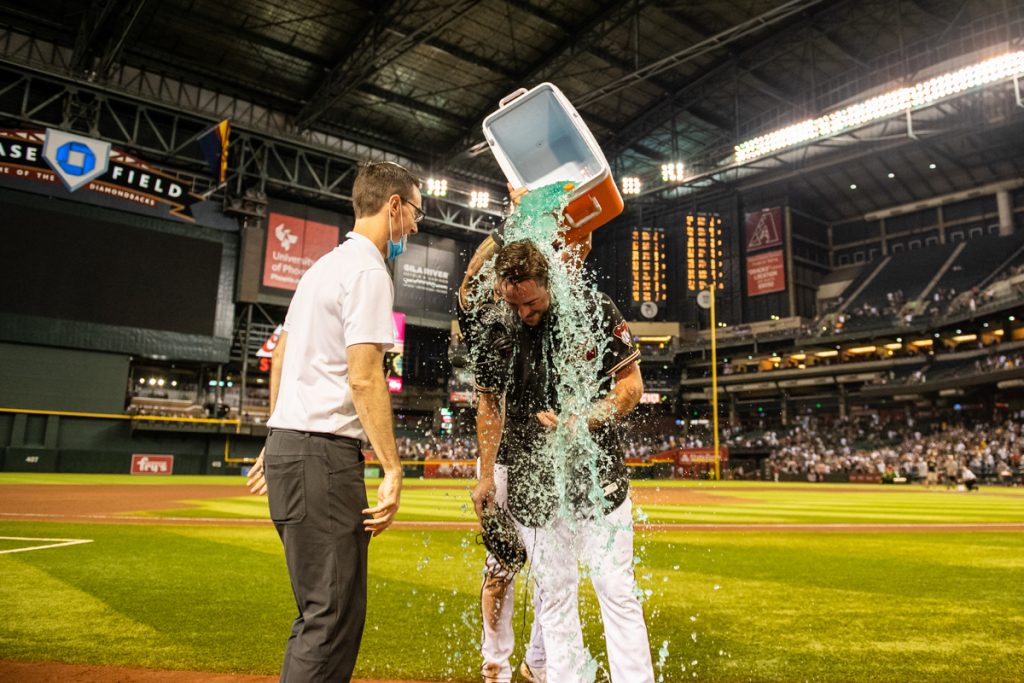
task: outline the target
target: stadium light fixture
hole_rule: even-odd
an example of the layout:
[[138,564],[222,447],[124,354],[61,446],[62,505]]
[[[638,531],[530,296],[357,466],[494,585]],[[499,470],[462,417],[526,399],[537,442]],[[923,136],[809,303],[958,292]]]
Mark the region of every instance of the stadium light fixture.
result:
[[934,163],[930,163],[929,165],[929,169],[932,170],[936,169],[936,164]]
[[479,191],[472,191],[470,195],[470,200],[469,204],[470,208],[477,208],[484,209],[488,207],[490,201],[489,196],[489,192]]
[[851,348],[847,351],[851,354],[860,355],[875,353],[877,350],[876,346],[871,345],[869,346],[857,347]]
[[856,190],[858,186],[855,184],[851,184],[850,187],[851,190]]
[[685,165],[681,162],[663,164],[661,168],[662,178],[663,182],[682,182],[685,177]]
[[961,334],[953,337],[953,341],[959,343],[963,343],[975,341],[977,340],[977,334]]
[[929,347],[933,346],[933,339],[922,339],[911,342],[911,345],[917,347]]
[[636,195],[640,193],[642,189],[642,184],[639,177],[631,176],[624,176],[621,181],[622,191],[624,195]]
[[884,348],[888,350],[893,351],[902,349],[902,344],[894,342],[895,343],[888,343],[884,345]]
[[893,172],[889,172],[886,176],[890,179],[894,179],[895,177],[895,173]]
[[829,358],[838,356],[839,351],[835,350],[826,350],[815,353],[815,356],[821,358]]
[[1024,75],[1024,50],[1004,54],[946,74],[880,95],[814,119],[809,119],[740,143],[734,147],[736,163],[743,163],[801,143],[832,136],[847,130],[903,112],[926,106],[945,98],[975,87]]
[[434,197],[447,197],[448,183],[447,179],[441,178],[428,178],[426,185],[426,195]]

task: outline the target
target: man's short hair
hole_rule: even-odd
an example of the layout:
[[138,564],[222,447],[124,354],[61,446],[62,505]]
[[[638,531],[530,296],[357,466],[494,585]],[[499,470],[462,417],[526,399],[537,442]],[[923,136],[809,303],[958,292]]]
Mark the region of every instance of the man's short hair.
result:
[[530,280],[535,281],[538,286],[547,288],[549,280],[549,266],[547,258],[531,240],[520,240],[504,246],[498,254],[495,261],[495,271],[499,284],[515,285]]
[[397,163],[384,161],[367,163],[362,166],[354,182],[352,195],[355,215],[356,219],[378,213],[383,207],[389,197],[396,194],[410,202],[413,188],[421,185],[420,180],[404,167]]

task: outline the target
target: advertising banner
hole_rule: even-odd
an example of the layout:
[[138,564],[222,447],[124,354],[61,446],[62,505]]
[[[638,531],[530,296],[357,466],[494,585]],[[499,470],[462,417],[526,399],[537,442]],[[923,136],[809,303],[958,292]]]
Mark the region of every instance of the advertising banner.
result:
[[401,393],[403,386],[403,371],[406,318],[405,314],[401,312],[392,312],[394,330],[395,346],[385,354],[386,379],[389,392],[394,393]]
[[[691,448],[680,448],[670,452],[674,454],[677,466],[705,463],[715,463],[714,448]],[[721,462],[727,462],[729,458],[729,452],[727,447],[719,447],[719,457]]]
[[174,455],[132,454],[130,473],[133,475],[171,475],[173,472],[173,465]]
[[782,250],[766,252],[747,257],[747,284],[748,296],[755,296],[784,291],[786,287],[785,280],[785,264]]
[[[419,243],[407,242],[405,253],[397,259],[395,269],[395,307],[408,311],[420,311],[445,316],[451,316],[454,293],[458,287],[461,273],[457,273],[457,245],[454,240],[421,235]],[[424,245],[422,237],[428,238]]]
[[301,277],[319,258],[333,249],[339,242],[339,227],[301,218],[283,213],[271,212],[268,219],[263,275],[263,286],[294,291]]
[[225,230],[237,230],[237,222],[224,216],[217,202],[207,201],[200,195],[192,192],[191,184],[169,172],[158,169],[114,147],[110,143],[65,131],[48,129],[44,131],[18,130],[0,130],[0,186],[96,204],[168,219],[206,225]]
[[746,214],[745,226],[746,244],[746,252],[750,252],[780,246],[783,240],[782,231],[782,212],[780,207],[762,209],[757,212]]

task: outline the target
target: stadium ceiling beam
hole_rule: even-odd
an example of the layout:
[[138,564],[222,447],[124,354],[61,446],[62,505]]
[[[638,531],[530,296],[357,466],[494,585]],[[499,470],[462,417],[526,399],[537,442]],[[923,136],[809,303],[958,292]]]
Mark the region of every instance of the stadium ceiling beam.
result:
[[[63,75],[41,73],[31,68],[11,64],[10,54],[4,54],[0,69],[0,118],[28,128],[59,128],[99,137],[157,164],[168,165],[198,193],[215,189],[197,145],[185,144],[221,116],[230,115],[233,123],[227,192],[240,196],[249,188],[278,190],[323,200],[350,201],[348,189],[360,160],[372,157],[410,163],[407,159],[346,141],[323,132],[305,133],[302,139],[258,132],[254,128],[267,128],[285,119],[282,113],[269,112],[249,103],[150,74],[136,83],[134,95],[116,91],[107,84],[93,83]],[[436,210],[427,223],[473,233],[484,233],[499,219],[496,213],[471,209],[452,199],[429,198]],[[58,63],[71,52],[48,44],[17,43],[14,48],[40,58],[46,45],[52,50],[48,58]],[[12,46],[9,35],[0,30],[0,50]],[[156,94],[172,99],[158,104]]]
[[865,70],[871,70],[872,68],[869,64],[864,61],[839,39],[831,35],[825,30],[819,27],[813,26],[816,34],[816,39],[834,48],[848,60]]
[[[556,28],[568,36],[574,35],[578,30],[572,25],[545,9],[524,0],[506,0],[507,5],[520,9]],[[594,50],[592,45],[586,48],[585,52],[609,64],[626,72],[636,69],[637,65],[609,53],[605,50]],[[669,92],[672,84],[662,79],[651,79],[651,83],[665,92]],[[639,13],[640,7],[634,2],[632,14],[636,17]]]
[[652,106],[636,115],[632,121],[621,129],[615,142],[616,150],[624,150],[646,135],[653,129],[672,119],[675,115],[690,108],[700,98],[690,98],[687,104],[680,105],[679,102],[703,86],[726,73],[731,69],[739,69],[742,60],[777,42],[779,33],[792,33],[812,24],[818,18],[824,14],[838,11],[842,7],[851,4],[851,0],[840,0],[840,2],[817,7],[810,13],[793,22],[784,23],[777,31],[765,36],[737,53],[724,58],[717,64],[705,70],[702,74],[682,85],[667,97],[655,102]]
[[91,4],[83,16],[76,34],[70,65],[73,72],[78,73],[85,72],[92,78],[105,78],[122,50],[129,34],[147,0],[98,0]]
[[428,104],[413,97],[395,92],[372,83],[364,83],[358,90],[398,105],[411,111],[423,113],[441,120],[449,122],[459,127],[467,126],[467,121],[462,117],[452,112],[447,109]]
[[[637,0],[627,3],[616,0],[603,2],[600,8],[584,21],[567,37],[556,41],[549,50],[510,80],[510,85],[515,86],[532,83],[540,76],[574,55],[588,52],[591,46],[598,42],[609,32],[619,26],[623,17],[638,11],[651,0]],[[483,120],[491,111],[491,106],[474,117],[474,124],[469,127],[469,133],[459,138],[446,152],[443,167],[450,167],[456,159],[471,150],[478,143]]]
[[664,58],[634,71],[604,86],[597,88],[581,100],[578,106],[583,108],[608,96],[633,86],[667,70],[676,68],[697,58],[724,48],[734,41],[760,31],[787,18],[806,11],[819,4],[823,0],[789,0],[784,3],[767,11]]
[[400,58],[417,46],[435,37],[438,32],[473,8],[477,3],[470,0],[458,0],[440,8],[417,29],[397,41],[385,41],[382,36],[388,32],[389,25],[417,4],[411,0],[398,0],[381,6],[378,11],[354,42],[345,48],[342,59],[329,73],[297,115],[295,121],[298,128],[308,128],[350,92],[364,83],[377,72]]

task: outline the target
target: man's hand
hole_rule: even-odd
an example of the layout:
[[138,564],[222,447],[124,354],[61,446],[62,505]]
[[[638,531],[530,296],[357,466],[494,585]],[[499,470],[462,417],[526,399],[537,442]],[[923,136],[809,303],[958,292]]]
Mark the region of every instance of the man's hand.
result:
[[492,503],[495,492],[493,477],[482,477],[474,487],[471,493],[471,498],[474,504],[475,515],[482,521],[482,516],[485,508],[489,507]]
[[394,475],[386,475],[378,488],[376,506],[362,510],[363,514],[372,515],[372,519],[364,520],[364,530],[376,537],[391,525],[399,508],[400,495],[402,484],[402,474]]
[[247,486],[251,494],[261,496],[267,495],[267,486],[264,469],[264,459],[265,447],[261,451],[256,461],[250,470],[247,479]]
[[508,191],[509,189],[510,200],[513,206],[518,206],[522,197],[528,192],[527,187],[513,188],[512,183],[507,183]]
[[[536,413],[536,417],[543,427],[550,431],[554,431],[559,426],[559,419],[557,415],[554,411],[548,410]],[[569,431],[573,430],[578,422],[576,416],[571,416],[566,422],[566,426]]]
[[536,416],[541,425],[550,431],[552,431],[558,427],[558,419],[557,414],[550,410],[546,411],[538,412]]

